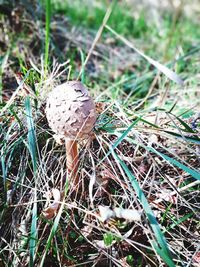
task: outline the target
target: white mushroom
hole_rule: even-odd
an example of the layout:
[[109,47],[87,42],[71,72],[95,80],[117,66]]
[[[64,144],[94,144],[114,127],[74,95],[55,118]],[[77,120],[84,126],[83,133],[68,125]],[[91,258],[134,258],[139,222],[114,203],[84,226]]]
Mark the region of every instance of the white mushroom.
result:
[[78,181],[77,175],[78,165],[78,156],[77,141],[80,139],[87,139],[89,136],[94,126],[96,119],[95,105],[92,99],[89,94],[87,89],[81,82],[77,81],[70,81],[55,87],[49,95],[47,100],[46,111],[47,118],[49,125],[54,132],[65,139],[66,150],[67,164],[67,168],[74,180],[74,185],[76,185]]

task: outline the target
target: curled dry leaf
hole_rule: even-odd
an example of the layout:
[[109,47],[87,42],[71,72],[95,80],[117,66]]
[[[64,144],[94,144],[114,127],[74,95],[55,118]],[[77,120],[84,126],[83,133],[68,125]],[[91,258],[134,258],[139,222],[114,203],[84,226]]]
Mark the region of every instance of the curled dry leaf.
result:
[[112,210],[107,206],[99,206],[100,218],[102,222],[104,222],[112,218],[119,218],[124,219],[131,222],[132,221],[141,221],[141,215],[142,213],[143,212],[132,209],[115,208]]
[[52,204],[51,204],[42,212],[43,216],[47,219],[52,219],[56,214],[57,210],[59,206],[59,204],[61,197],[60,191],[57,189],[53,188],[49,194],[47,194],[47,198],[50,203],[50,199],[52,196],[54,200]]

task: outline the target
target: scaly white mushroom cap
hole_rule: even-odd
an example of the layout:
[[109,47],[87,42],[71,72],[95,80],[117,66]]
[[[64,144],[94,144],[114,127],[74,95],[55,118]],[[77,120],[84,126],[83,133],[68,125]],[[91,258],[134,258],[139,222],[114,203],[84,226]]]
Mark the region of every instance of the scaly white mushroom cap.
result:
[[49,125],[54,132],[59,135],[71,140],[78,139],[86,139],[92,130],[96,120],[95,105],[92,99],[89,95],[87,88],[79,81],[69,81],[54,88],[50,93],[47,100],[46,111],[47,118]]

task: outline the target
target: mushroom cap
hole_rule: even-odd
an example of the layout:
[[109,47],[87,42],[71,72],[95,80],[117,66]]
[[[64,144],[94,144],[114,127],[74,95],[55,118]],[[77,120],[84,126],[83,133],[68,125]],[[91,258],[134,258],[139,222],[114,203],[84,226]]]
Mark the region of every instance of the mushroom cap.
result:
[[77,81],[69,81],[56,87],[52,90],[48,96],[47,101],[46,110],[46,114],[49,125],[55,133],[64,137],[71,140],[78,139],[86,139],[92,130],[96,120],[95,104],[89,94],[87,89],[81,82]]

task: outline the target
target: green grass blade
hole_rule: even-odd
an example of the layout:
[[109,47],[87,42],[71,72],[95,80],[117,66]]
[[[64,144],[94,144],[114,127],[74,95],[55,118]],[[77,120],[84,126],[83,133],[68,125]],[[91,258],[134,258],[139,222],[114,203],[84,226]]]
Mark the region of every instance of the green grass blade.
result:
[[57,215],[55,219],[49,236],[47,242],[44,253],[42,257],[42,259],[39,266],[42,267],[43,267],[46,256],[47,253],[51,245],[52,240],[56,233],[59,223],[60,219],[63,209],[65,202],[63,201],[61,205]]
[[154,248],[157,252],[167,264],[171,267],[175,267],[175,265],[172,259],[171,260],[172,257],[168,248],[168,246],[165,238],[155,217],[146,198],[137,181],[133,174],[131,172],[126,165],[117,155],[113,150],[112,152],[114,158],[118,161],[128,177],[143,207],[151,226],[156,238],[157,242],[161,249],[158,250],[158,245],[154,246]]
[[155,250],[158,255],[160,255],[160,256],[167,265],[168,266],[170,267],[175,266],[174,263],[170,257],[164,253],[162,249],[160,249],[158,245],[157,245],[155,241],[151,241],[152,248],[153,246]]
[[175,227],[188,219],[194,215],[192,211],[191,213],[185,215],[178,220],[173,222],[167,229],[162,232],[166,233],[165,232],[170,230],[171,229],[175,228]]
[[45,73],[47,73],[48,64],[49,58],[49,52],[50,36],[50,28],[51,12],[51,0],[46,0],[46,16],[45,33]]
[[[3,198],[4,205],[7,201],[7,175],[9,171],[9,168],[12,164],[12,160],[15,148],[16,147],[21,143],[21,139],[20,141],[19,139],[14,142],[9,143],[9,137],[16,125],[15,123],[12,123],[5,133],[5,135],[2,139],[1,145],[2,145],[1,149],[0,150],[0,163],[2,171],[2,175],[0,179],[1,179],[3,188],[4,189],[3,192],[4,200]],[[3,133],[5,131],[3,127],[1,125],[0,128],[0,132],[2,132]],[[12,113],[11,109],[10,110]]]
[[157,125],[147,121],[148,120],[144,120],[146,119],[141,118],[141,121],[155,128],[159,128],[157,129],[161,128]]
[[35,174],[36,170],[37,163],[36,150],[36,141],[33,118],[32,115],[32,111],[31,106],[30,99],[28,96],[25,100],[26,117],[27,119],[28,136],[28,140],[29,150],[31,156],[33,168],[33,171]]
[[179,168],[183,170],[189,174],[194,178],[198,180],[200,180],[200,173],[198,171],[194,170],[183,164],[175,159],[168,156],[158,151],[152,147],[144,146],[147,150],[155,153],[160,156],[167,161],[173,165],[178,167]]
[[30,242],[30,261],[29,265],[30,267],[34,267],[35,252],[36,248],[37,240],[37,199],[36,190],[34,190],[34,202],[32,212],[32,220],[31,225]]
[[7,201],[7,193],[6,180],[7,174],[5,161],[5,157],[2,151],[1,152],[1,160],[2,174],[3,184],[2,182],[4,189],[4,195],[3,193],[4,197],[4,203],[8,202]]
[[80,49],[81,61],[82,66],[81,67],[81,81],[84,85],[85,81],[85,67],[84,62],[85,60],[83,51]]
[[127,136],[133,127],[139,122],[141,118],[139,116],[127,129],[127,131],[126,129],[122,135],[121,133],[121,135],[110,149],[106,154],[104,157],[98,164],[99,166],[105,159],[106,158],[114,151],[114,150]]
[[[141,118],[140,120],[146,124],[151,126],[164,132],[182,139],[184,138],[186,140],[193,143],[200,144],[200,138],[197,136],[187,136],[181,135],[177,133],[171,131],[165,130],[164,130],[155,124],[152,123],[145,120],[146,119]],[[188,132],[195,133],[195,131],[193,131],[185,122],[181,120],[181,121],[185,128],[185,131]],[[181,118],[176,117],[179,121],[180,119]]]
[[[31,157],[33,168],[34,177],[36,175],[37,165],[36,146],[36,140],[32,112],[30,99],[28,96],[25,100],[25,106],[27,122],[28,133],[27,138],[28,136],[28,146]],[[35,182],[34,198],[34,202],[32,212],[31,232],[30,235],[30,261],[29,266],[32,267],[34,266],[34,262],[36,246],[37,238],[37,202],[36,189],[37,183]]]
[[[7,158],[5,162],[5,157],[6,157],[2,151],[1,155],[2,153],[1,157],[2,173],[3,182],[4,192],[3,197],[4,195],[4,203],[7,203],[7,177],[9,166],[11,165],[11,161],[14,153],[14,148],[10,149],[10,155],[9,153]],[[5,147],[3,147],[3,150],[7,148]]]
[[200,138],[197,136],[189,136],[181,135],[177,133],[170,131],[164,130],[164,132],[170,135],[172,135],[179,139],[181,139],[185,141],[186,141],[200,145]]
[[185,122],[180,118],[178,116],[174,116],[176,115],[169,113],[172,115],[182,124],[185,129],[184,130],[190,133],[195,133],[195,131]]
[[[178,161],[177,160],[166,155],[165,154],[158,151],[152,147],[148,146],[146,146],[143,144],[139,143],[131,138],[126,137],[125,139],[126,139],[130,142],[140,146],[149,151],[154,153],[158,155],[164,159],[168,162],[177,167],[183,170],[189,174],[194,178],[198,180],[200,180],[200,172],[196,171],[197,170],[192,169],[189,167]],[[111,133],[118,136],[122,135],[120,133],[115,131]]]

